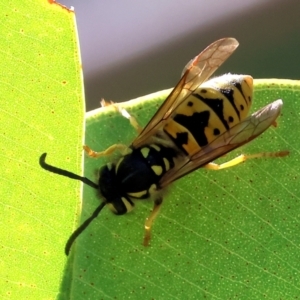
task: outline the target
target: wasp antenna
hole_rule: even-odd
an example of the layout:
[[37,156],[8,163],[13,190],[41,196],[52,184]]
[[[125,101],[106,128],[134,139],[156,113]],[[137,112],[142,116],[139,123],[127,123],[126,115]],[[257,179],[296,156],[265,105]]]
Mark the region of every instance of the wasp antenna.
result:
[[83,177],[73,173],[66,170],[61,169],[48,164],[45,161],[47,154],[48,153],[43,153],[40,157],[39,162],[40,166],[44,169],[48,171],[52,172],[56,174],[68,177],[72,179],[78,180],[96,189],[98,189],[98,185],[93,182],[87,178],[85,177]]
[[65,249],[65,253],[68,257],[72,245],[76,239],[88,226],[98,215],[106,204],[106,202],[102,202],[96,209],[90,217],[86,220],[85,220],[83,224],[75,230],[69,238],[66,244]]

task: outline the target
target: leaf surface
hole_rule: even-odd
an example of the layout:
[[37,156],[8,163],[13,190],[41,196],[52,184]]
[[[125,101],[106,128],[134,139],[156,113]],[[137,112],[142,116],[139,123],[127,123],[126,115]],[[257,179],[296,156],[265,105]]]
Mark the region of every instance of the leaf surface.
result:
[[[300,143],[298,134],[300,103],[300,86],[298,81],[270,79],[272,80],[255,80],[255,90],[253,111],[279,98],[284,102],[282,114],[278,121],[278,127],[269,129],[254,141],[220,159],[220,163],[243,153],[248,154],[286,150],[290,150],[290,156],[283,158],[254,159],[229,169],[218,171],[210,171],[201,169],[183,178],[171,186],[167,192],[162,210],[154,225],[151,246],[145,249],[142,244],[144,222],[152,207],[151,201],[138,201],[135,211],[123,216],[115,216],[105,207],[100,215],[78,239],[73,249],[74,260],[72,291],[77,295],[83,295],[96,299],[199,299],[267,299],[294,298],[300,293],[299,274],[300,264],[299,234],[300,198],[298,186],[299,174],[298,147]],[[93,111],[88,114],[86,122],[87,129],[86,144],[96,150],[100,151],[115,143],[129,144],[136,134],[128,121],[117,113],[113,107]],[[168,90],[122,104],[144,126],[157,109],[170,90]],[[101,201],[94,190],[89,187],[84,187],[82,220],[86,219]],[[98,169],[108,160],[85,158],[85,175],[96,182]]]
[[15,1],[0,1],[0,30],[1,56],[0,65],[1,115],[0,119],[1,153],[0,157],[1,177],[0,201],[1,205],[0,237],[1,241],[0,260],[1,269],[0,292],[0,299],[55,299],[59,291],[66,261],[63,248],[70,232],[77,222],[77,214],[80,203],[80,183],[44,171],[39,165],[39,157],[44,151],[48,153],[47,162],[81,173],[81,161],[84,111],[81,68],[79,57],[77,34],[74,22],[74,13],[57,4],[39,0]]

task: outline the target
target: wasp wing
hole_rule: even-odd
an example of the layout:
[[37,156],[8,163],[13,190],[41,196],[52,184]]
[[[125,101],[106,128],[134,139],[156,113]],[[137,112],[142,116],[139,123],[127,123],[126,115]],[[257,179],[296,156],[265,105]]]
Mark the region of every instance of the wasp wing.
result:
[[175,109],[194,91],[198,88],[198,86],[207,80],[219,67],[234,51],[238,46],[238,41],[233,38],[224,38],[219,40],[218,40],[211,44],[187,64],[183,71],[183,75],[178,83],[164,102],[146,126],[132,144],[134,147],[138,147],[145,143],[151,136],[155,135]]
[[160,181],[161,189],[172,182],[193,171],[196,169],[201,167],[238,147],[242,146],[244,144],[249,142],[261,134],[274,123],[281,111],[282,104],[282,100],[279,99],[271,103],[257,111],[218,137],[211,143],[204,147],[197,153],[190,157],[188,157],[180,163],[175,164],[176,166],[165,174]]

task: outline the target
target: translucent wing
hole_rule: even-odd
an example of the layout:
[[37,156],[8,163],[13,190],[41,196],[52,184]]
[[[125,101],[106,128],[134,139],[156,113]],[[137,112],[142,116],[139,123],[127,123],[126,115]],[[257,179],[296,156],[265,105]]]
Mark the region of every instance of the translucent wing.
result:
[[150,137],[154,135],[160,129],[171,114],[198,86],[209,78],[219,67],[234,51],[238,46],[237,40],[233,38],[223,38],[211,44],[192,60],[187,64],[183,71],[183,75],[178,83],[150,121],[140,134],[134,141],[132,145],[135,147],[139,147]]
[[281,111],[282,104],[282,100],[277,100],[262,108],[227,131],[223,134],[216,138],[213,142],[209,144],[200,151],[191,157],[187,157],[185,161],[183,159],[182,163],[176,164],[176,167],[167,172],[162,178],[160,183],[162,188],[174,181],[196,169],[201,167],[240,146],[254,139],[262,133],[275,122]]

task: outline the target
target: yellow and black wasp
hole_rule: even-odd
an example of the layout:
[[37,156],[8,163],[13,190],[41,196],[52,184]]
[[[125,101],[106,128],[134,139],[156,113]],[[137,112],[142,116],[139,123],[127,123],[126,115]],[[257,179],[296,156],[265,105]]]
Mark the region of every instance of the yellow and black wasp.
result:
[[154,207],[145,224],[144,245],[148,245],[152,224],[160,209],[163,199],[162,193],[165,188],[176,180],[201,167],[216,170],[230,167],[253,157],[272,156],[286,156],[289,151],[283,151],[272,153],[261,153],[249,156],[242,155],[226,163],[218,165],[211,161],[254,139],[272,125],[276,125],[276,120],[281,111],[282,100],[276,100],[247,117],[252,102],[253,80],[251,76],[227,74],[210,80],[207,80],[233,52],[238,46],[237,40],[233,38],[223,38],[211,44],[192,60],[187,65],[184,69],[181,79],[143,130],[139,129],[135,120],[124,110],[120,108],[121,113],[129,119],[138,128],[139,134],[130,146],[114,145],[101,152],[96,152],[84,145],[85,150],[90,157],[98,157],[111,154],[117,149],[123,149],[124,153],[116,162],[105,165],[99,170],[99,179],[97,184],[86,178],[50,165],[45,162],[46,152],[40,158],[40,165],[46,170],[84,182],[99,191],[102,201],[91,216],[72,234],[67,243],[65,249],[67,256],[72,244],[76,238],[90,223],[97,216],[104,206],[108,205],[115,214],[121,215],[131,211],[134,206],[134,200],[152,198],[154,202]]

